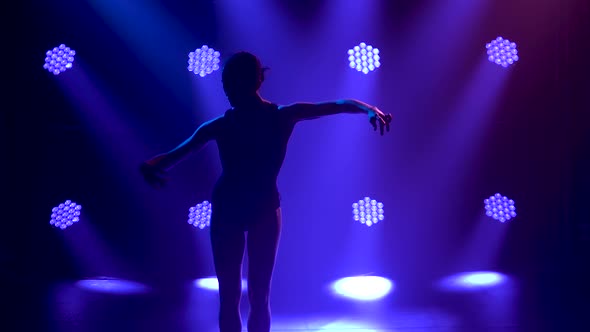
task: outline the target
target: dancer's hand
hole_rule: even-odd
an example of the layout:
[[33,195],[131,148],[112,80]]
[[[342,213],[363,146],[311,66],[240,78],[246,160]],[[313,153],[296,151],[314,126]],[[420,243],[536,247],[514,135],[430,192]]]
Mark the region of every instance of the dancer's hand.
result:
[[373,106],[368,109],[369,120],[373,127],[376,132],[378,123],[381,135],[385,134],[384,133],[384,126],[389,133],[390,128],[390,124],[392,120],[392,115],[384,113],[376,107]]
[[161,169],[154,164],[152,160],[147,160],[149,161],[144,162],[140,165],[139,169],[145,180],[148,184],[157,189],[164,187],[168,179],[167,172]]

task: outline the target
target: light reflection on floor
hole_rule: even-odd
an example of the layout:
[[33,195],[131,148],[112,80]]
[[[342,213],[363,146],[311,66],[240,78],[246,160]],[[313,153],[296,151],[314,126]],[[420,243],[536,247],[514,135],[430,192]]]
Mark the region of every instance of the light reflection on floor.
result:
[[[519,327],[512,305],[500,303],[503,298],[514,303],[516,295],[499,297],[485,289],[481,294],[470,292],[433,292],[432,302],[421,305],[398,303],[394,301],[360,302],[351,304],[349,300],[339,300],[329,292],[314,294],[319,303],[329,303],[330,308],[316,312],[302,311],[301,308],[284,305],[289,299],[275,297],[272,301],[284,303],[277,309],[273,309],[273,332],[285,331],[378,332],[422,332],[515,331],[529,331]],[[218,303],[217,292],[201,288],[194,282],[187,282],[184,288],[175,294],[164,294],[156,290],[148,293],[101,293],[89,292],[75,284],[61,285],[54,293],[51,314],[57,323],[51,331],[61,332],[78,331],[146,331],[211,332],[217,331],[217,317]],[[242,320],[246,322],[248,311],[247,300],[242,300]],[[117,282],[110,280],[109,285],[139,285],[131,282]],[[387,297],[395,297],[396,292]],[[297,293],[303,290],[290,290]],[[515,291],[513,286],[509,291]]]
[[141,283],[133,281],[114,278],[102,277],[96,277],[98,278],[78,280],[75,285],[81,289],[89,291],[103,293],[126,295],[135,294],[144,294],[150,292],[150,287]]
[[[212,276],[213,277],[209,277],[197,279],[194,282],[197,287],[208,290],[218,292],[219,290],[219,285],[218,281],[216,277]],[[242,280],[241,284],[242,290],[243,292],[247,291],[247,280],[243,279]]]
[[385,278],[377,276],[357,276],[353,277],[347,277],[336,280],[331,286],[335,295],[351,299],[357,301],[377,301],[388,295],[394,287],[394,283],[391,281]]
[[492,271],[477,271],[475,272],[466,272],[457,274],[447,277],[440,281],[439,286],[441,289],[449,291],[476,291],[482,289],[497,287],[509,281],[509,279],[506,275]]

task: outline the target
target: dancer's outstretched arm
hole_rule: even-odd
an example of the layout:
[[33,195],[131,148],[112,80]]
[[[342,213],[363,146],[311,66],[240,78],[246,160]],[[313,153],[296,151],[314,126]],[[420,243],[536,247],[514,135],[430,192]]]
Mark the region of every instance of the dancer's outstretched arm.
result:
[[215,137],[218,130],[220,116],[218,118],[208,121],[199,126],[190,137],[173,149],[168,152],[157,155],[141,163],[140,170],[147,182],[157,187],[161,186],[167,181],[166,172],[183,160],[191,153],[199,150],[207,143]]
[[286,106],[281,106],[280,110],[289,116],[295,122],[304,120],[315,119],[323,116],[336,114],[347,113],[355,114],[356,113],[369,115],[369,119],[375,130],[377,130],[377,124],[379,124],[381,136],[385,127],[389,132],[390,124],[392,118],[391,114],[385,114],[376,107],[358,100],[350,99],[316,103],[297,103]]

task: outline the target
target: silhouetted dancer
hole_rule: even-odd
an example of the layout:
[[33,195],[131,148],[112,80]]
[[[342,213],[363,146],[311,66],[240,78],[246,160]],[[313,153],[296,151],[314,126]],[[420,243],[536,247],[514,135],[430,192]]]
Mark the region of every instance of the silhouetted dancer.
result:
[[356,100],[345,100],[317,103],[297,103],[287,106],[279,106],[261,98],[258,91],[264,79],[264,71],[259,60],[255,55],[245,52],[240,52],[231,56],[224,65],[222,75],[223,88],[232,107],[221,116],[202,124],[191,137],[169,152],[158,155],[144,162],[140,169],[147,182],[156,187],[164,185],[167,179],[166,172],[192,152],[200,150],[208,141],[216,140],[223,170],[214,188],[211,201],[213,209],[210,232],[215,269],[219,285],[220,306],[219,321],[220,332],[241,332],[241,322],[239,307],[241,292],[241,277],[242,261],[246,243],[248,247],[248,294],[250,309],[247,326],[249,332],[268,332],[270,328],[270,312],[269,299],[271,278],[274,266],[281,226],[280,199],[276,181],[284,160],[288,141],[297,122],[327,115],[346,113],[365,113],[376,131],[378,126],[381,134],[389,127],[392,117],[375,107]]

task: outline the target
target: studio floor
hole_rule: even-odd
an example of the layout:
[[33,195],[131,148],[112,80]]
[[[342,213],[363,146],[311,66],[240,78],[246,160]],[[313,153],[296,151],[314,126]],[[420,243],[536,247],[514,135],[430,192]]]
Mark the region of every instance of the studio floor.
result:
[[[509,283],[486,289],[451,292],[434,291],[418,285],[404,288],[400,285],[380,301],[356,301],[337,297],[324,288],[304,289],[294,285],[289,292],[281,291],[276,293],[292,293],[292,298],[272,297],[272,331],[304,331],[443,332],[492,331],[496,332],[547,331],[587,331],[580,321],[573,321],[577,314],[570,312],[566,303],[555,300],[560,290],[548,290],[544,296],[538,293],[531,280],[512,278]],[[145,285],[130,283],[121,288],[117,279],[111,279],[99,286],[95,282],[93,288],[76,281],[60,281],[41,287],[19,284],[8,285],[8,294],[13,295],[13,300],[5,302],[4,313],[7,314],[2,331],[49,331],[54,332],[93,331],[149,331],[212,332],[217,331],[217,318],[218,300],[216,291],[199,288],[195,282],[180,283],[172,287],[156,289]],[[245,324],[248,311],[247,298],[245,292],[242,301],[242,318]]]

